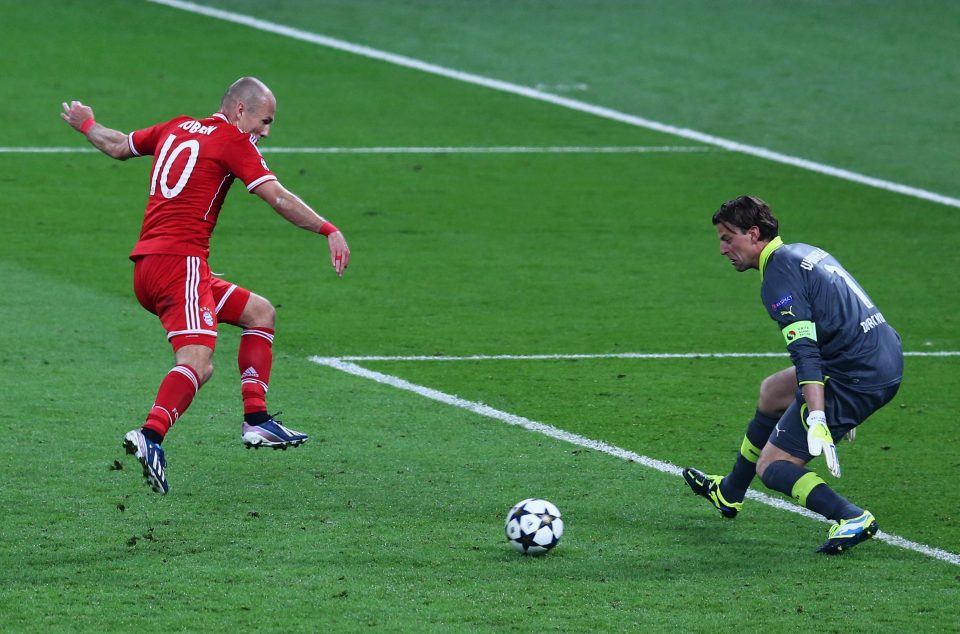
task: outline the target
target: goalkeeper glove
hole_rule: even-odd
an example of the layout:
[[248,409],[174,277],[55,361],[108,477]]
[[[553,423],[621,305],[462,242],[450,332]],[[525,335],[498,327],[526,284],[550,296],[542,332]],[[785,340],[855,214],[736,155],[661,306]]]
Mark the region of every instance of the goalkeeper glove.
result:
[[826,421],[825,413],[821,411],[811,411],[807,418],[808,430],[807,437],[809,453],[815,457],[823,453],[830,473],[838,479],[841,475],[841,470],[837,456],[836,448]]

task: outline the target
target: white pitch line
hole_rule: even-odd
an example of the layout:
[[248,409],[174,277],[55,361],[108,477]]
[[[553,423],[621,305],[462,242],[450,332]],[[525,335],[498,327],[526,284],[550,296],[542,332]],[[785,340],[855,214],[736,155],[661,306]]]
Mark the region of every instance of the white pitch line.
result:
[[[692,359],[715,358],[719,359],[734,358],[788,358],[788,353],[763,352],[747,353],[653,353],[623,352],[625,353],[591,354],[560,354],[504,355],[473,355],[455,356],[433,355],[390,356],[386,355],[352,356],[336,357],[343,361],[365,362],[370,361],[471,361],[494,360],[568,360],[591,359]],[[924,352],[904,352],[905,357],[960,357],[960,351],[936,351]]]
[[762,148],[624,113],[619,111],[556,95],[532,88],[445,67],[404,56],[314,33],[249,16],[181,0],[146,0],[153,3],[246,26],[251,28],[381,61],[467,83],[540,101],[603,118],[722,148],[884,190],[953,207],[960,208],[960,199],[827,165]]
[[[578,446],[597,451],[671,475],[682,476],[681,468],[673,464],[649,457],[600,441],[590,439],[546,424],[490,407],[484,404],[468,400],[430,388],[412,383],[398,377],[370,370],[338,358],[313,356],[308,359],[314,363],[399,389],[411,392],[423,397],[531,431]],[[914,551],[951,564],[960,565],[960,555],[911,541],[901,537],[880,531],[875,538],[901,548]],[[747,497],[772,507],[801,515],[814,520],[830,523],[821,516],[796,505],[751,489],[747,493]]]
[[[266,146],[259,149],[264,154],[345,154],[353,155],[361,154],[631,154],[654,153],[696,153],[713,152],[717,149],[705,146],[491,146],[434,146],[334,147],[274,147]],[[98,149],[90,147],[0,147],[0,154],[43,154],[66,153],[97,153]]]

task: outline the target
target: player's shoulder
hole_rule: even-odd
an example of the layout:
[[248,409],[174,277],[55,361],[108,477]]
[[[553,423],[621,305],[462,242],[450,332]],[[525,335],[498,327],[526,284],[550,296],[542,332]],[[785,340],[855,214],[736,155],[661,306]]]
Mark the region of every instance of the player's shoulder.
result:
[[767,259],[763,271],[763,275],[761,283],[761,294],[765,302],[769,304],[772,299],[779,301],[780,296],[788,295],[791,290],[800,286],[799,278],[801,273],[799,265],[805,252],[805,248],[810,246],[799,243],[788,244],[784,243],[776,248]]
[[801,259],[817,247],[804,243],[798,242],[796,243],[785,243],[775,252],[784,256],[784,259]]
[[804,243],[784,244],[774,252],[777,257],[771,257],[770,262],[773,268],[780,270],[788,270],[811,271],[823,260],[833,261],[833,257],[823,248]]

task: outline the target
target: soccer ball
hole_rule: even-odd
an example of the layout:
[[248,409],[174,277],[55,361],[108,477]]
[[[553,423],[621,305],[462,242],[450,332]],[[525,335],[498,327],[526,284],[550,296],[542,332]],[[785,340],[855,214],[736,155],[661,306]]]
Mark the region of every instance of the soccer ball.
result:
[[531,555],[539,555],[547,552],[557,545],[564,531],[564,525],[559,509],[549,501],[537,498],[530,498],[517,503],[507,515],[505,523],[505,533],[510,544],[521,553]]

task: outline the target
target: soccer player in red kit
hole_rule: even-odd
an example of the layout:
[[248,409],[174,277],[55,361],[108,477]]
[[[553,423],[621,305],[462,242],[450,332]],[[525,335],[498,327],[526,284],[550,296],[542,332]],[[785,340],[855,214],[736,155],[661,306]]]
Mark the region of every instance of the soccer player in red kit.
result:
[[343,233],[283,186],[269,169],[256,146],[260,138],[267,137],[276,112],[276,99],[260,80],[247,76],[233,83],[222,98],[219,111],[201,120],[184,116],[127,134],[96,123],[92,109],[77,101],[63,104],[62,118],[106,155],[119,160],[148,155],[154,156],[141,235],[130,256],[134,263],[134,290],[140,304],[160,318],[175,353],[176,364],[165,377],[142,427],[126,433],[123,447],[140,461],[148,484],[161,495],[169,492],[162,441],[171,427],[188,408],[200,387],[211,377],[218,322],[228,323],[243,328],[238,356],[244,414],[241,432],[245,446],[284,449],[301,445],[309,436],[284,426],[268,414],[265,399],[272,363],[275,309],[267,299],[212,275],[208,266],[209,241],[227,192],[236,177],[290,223],[326,237],[334,270],[341,277],[351,255]]

